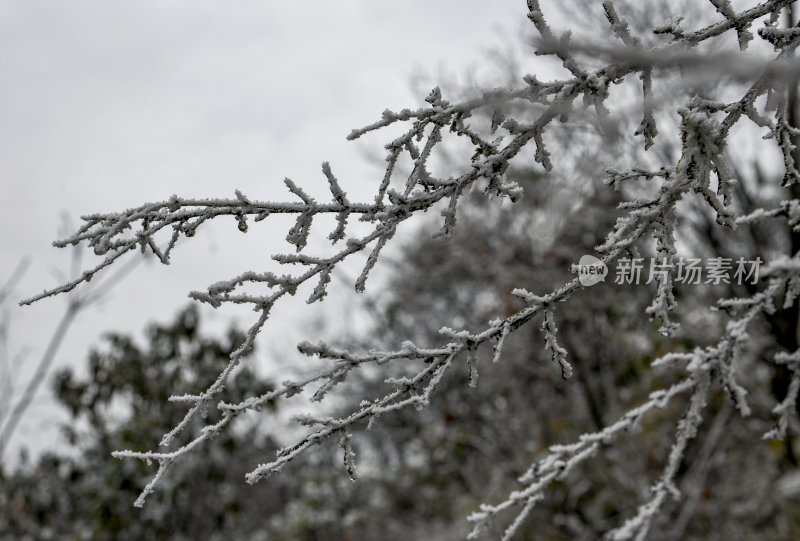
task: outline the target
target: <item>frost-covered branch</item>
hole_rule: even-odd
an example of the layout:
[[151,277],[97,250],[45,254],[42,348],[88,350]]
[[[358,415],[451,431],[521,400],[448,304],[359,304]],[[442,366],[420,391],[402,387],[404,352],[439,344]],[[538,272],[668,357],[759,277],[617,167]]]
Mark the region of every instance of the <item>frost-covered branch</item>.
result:
[[[733,366],[740,348],[747,338],[746,329],[760,313],[773,313],[775,298],[785,285],[785,279],[774,279],[765,291],[746,299],[733,299],[721,302],[721,306],[734,307],[744,310],[740,316],[728,323],[724,336],[716,345],[686,353],[669,353],[653,361],[653,367],[684,364],[689,376],[669,387],[652,392],[645,403],[629,411],[614,423],[597,432],[582,435],[574,444],[551,446],[546,456],[534,463],[518,481],[528,486],[510,494],[506,500],[496,505],[482,504],[479,511],[468,517],[474,525],[469,539],[476,539],[487,530],[492,520],[500,513],[522,506],[504,534],[503,540],[511,540],[536,504],[545,497],[544,491],[554,481],[563,479],[581,463],[594,456],[601,445],[608,445],[621,435],[635,429],[642,417],[657,409],[662,409],[680,395],[691,391],[689,403],[678,426],[677,435],[661,477],[654,485],[652,498],[640,507],[636,515],[611,534],[614,540],[644,539],[654,518],[667,496],[678,497],[679,493],[675,485],[675,478],[689,440],[695,437],[706,402],[713,374],[719,377],[732,400],[736,403],[742,401],[746,392],[733,377]],[[739,410],[746,415],[746,405]]]
[[[308,389],[316,402],[364,366],[400,365],[412,376],[384,378],[390,390],[336,418],[299,416],[310,431],[248,474],[251,484],[279,470],[315,444],[335,438],[342,449],[344,467],[351,479],[356,477],[355,453],[350,439],[354,430],[387,414],[435,401],[437,388],[450,371],[462,362],[472,387],[478,384],[481,345],[494,345],[493,361],[500,360],[507,337],[541,315],[544,344],[565,379],[573,373],[567,350],[557,341],[556,303],[565,302],[584,287],[576,277],[545,294],[515,289],[525,306],[477,331],[442,328],[443,343],[432,348],[404,342],[399,350],[358,353],[321,343],[300,343],[301,353],[328,361],[328,367],[297,381],[287,381],[270,392],[231,404],[219,398],[231,373],[253,346],[275,303],[307,283],[315,284],[309,304],[324,298],[334,269],[353,254],[370,251],[354,288],[363,291],[370,272],[404,222],[431,209],[441,211],[443,237],[453,232],[461,199],[468,190],[517,202],[523,189],[506,175],[513,162],[529,153],[538,165],[549,171],[566,165],[550,152],[553,126],[589,112],[602,122],[608,120],[617,106],[611,91],[628,80],[641,92],[641,119],[633,134],[642,137],[644,151],[659,142],[658,82],[686,67],[718,62],[693,48],[733,31],[742,50],[758,37],[778,51],[763,65],[746,64],[735,75],[748,83],[735,98],[688,95],[678,109],[677,157],[664,164],[641,163],[630,167],[609,168],[607,184],[619,191],[640,180],[649,181],[649,195],[623,201],[619,218],[597,248],[605,265],[652,240],[658,262],[668,269],[657,278],[655,296],[645,312],[668,335],[678,330],[673,315],[677,307],[672,269],[681,214],[679,204],[691,196],[701,200],[720,227],[730,229],[785,215],[794,229],[800,221],[796,200],[738,217],[732,195],[737,182],[726,154],[732,130],[747,118],[751,128],[764,131],[783,157],[784,185],[798,179],[794,139],[798,136],[784,96],[788,78],[798,73],[793,54],[800,42],[799,31],[777,27],[779,15],[793,0],[767,0],[737,13],[728,0],[710,0],[720,21],[693,31],[676,18],[653,29],[653,36],[636,36],[612,0],[603,1],[607,29],[622,46],[584,45],[551,29],[537,0],[528,0],[528,18],[541,37],[538,53],[557,56],[569,75],[546,83],[526,74],[518,87],[492,89],[452,103],[435,87],[421,108],[384,112],[378,121],[349,133],[350,141],[401,124],[404,133],[386,144],[386,167],[369,202],[352,202],[327,162],[321,166],[331,199],[320,203],[295,182],[285,179],[291,200],[281,202],[257,201],[237,191],[232,199],[172,198],[119,212],[86,215],[81,229],[55,246],[88,245],[103,259],[76,279],[23,301],[27,304],[77,288],[133,250],[152,253],[165,265],[182,238],[192,237],[202,225],[218,218],[233,218],[242,234],[276,214],[290,214],[297,218],[285,237],[295,253],[273,255],[274,261],[295,271],[280,275],[269,271],[249,270],[190,295],[216,308],[228,303],[250,305],[259,315],[225,368],[208,388],[197,394],[170,398],[189,407],[185,416],[160,442],[169,447],[189,423],[215,406],[222,414],[217,422],[208,423],[195,439],[166,451],[116,451],[114,456],[158,462],[158,470],[135,504],[141,506],[175,461],[219,433],[239,415]],[[773,300],[784,288],[788,307],[800,291],[800,266],[795,258],[771,262],[766,271],[773,279],[763,291],[719,304],[734,315],[716,345],[661,357],[655,365],[684,363],[688,375],[676,384],[650,394],[646,401],[603,429],[580,437],[576,443],[555,446],[520,479],[526,486],[498,505],[485,505],[471,517],[476,537],[501,511],[521,507],[503,538],[512,539],[552,482],[563,478],[600,448],[636,426],[639,418],[689,392],[690,396],[663,471],[649,498],[635,515],[612,533],[615,539],[644,539],[667,496],[677,496],[676,478],[687,447],[699,428],[714,375],[742,416],[750,414],[745,389],[734,376],[748,327],[758,314],[774,312]],[[450,176],[437,176],[431,167],[437,152],[454,139],[470,146],[471,158]],[[338,249],[331,255],[308,254],[309,232],[320,215],[333,215],[336,225],[327,237]],[[779,433],[787,428],[786,416],[798,394],[797,369],[786,399],[777,409]],[[586,52],[606,63],[596,70],[580,62]],[[368,232],[355,235],[349,221],[353,216],[369,226]],[[761,19],[767,19],[755,34],[750,28]],[[401,174],[400,162],[412,164],[407,173]],[[510,116],[511,104],[523,114]],[[795,363],[791,355],[778,360]]]

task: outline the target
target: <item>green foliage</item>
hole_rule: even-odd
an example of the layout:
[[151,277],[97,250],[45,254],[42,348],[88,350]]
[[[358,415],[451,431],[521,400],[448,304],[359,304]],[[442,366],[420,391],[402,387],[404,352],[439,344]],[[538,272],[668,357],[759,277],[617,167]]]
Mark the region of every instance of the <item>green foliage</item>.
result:
[[[35,462],[5,475],[0,493],[0,539],[222,539],[235,532],[237,539],[257,538],[264,517],[279,511],[284,503],[278,482],[246,489],[244,474],[262,456],[274,453],[275,445],[251,424],[226,432],[188,463],[175,465],[169,478],[145,509],[136,509],[131,505],[148,480],[149,469],[145,463],[112,459],[110,452],[120,448],[143,449],[182,418],[182,407],[166,402],[169,395],[196,392],[210,384],[244,337],[232,329],[222,341],[201,334],[198,310],[191,306],[182,311],[171,324],[151,326],[147,332],[148,346],[139,346],[131,337],[114,333],[106,337],[107,349],[91,351],[85,380],[68,369],[57,374],[54,387],[57,399],[72,416],[63,428],[70,445],[66,452],[46,454]],[[238,401],[246,388],[266,392],[272,387],[245,366],[238,371],[226,389],[226,397]],[[185,437],[192,438],[201,427],[199,422],[187,430]]]

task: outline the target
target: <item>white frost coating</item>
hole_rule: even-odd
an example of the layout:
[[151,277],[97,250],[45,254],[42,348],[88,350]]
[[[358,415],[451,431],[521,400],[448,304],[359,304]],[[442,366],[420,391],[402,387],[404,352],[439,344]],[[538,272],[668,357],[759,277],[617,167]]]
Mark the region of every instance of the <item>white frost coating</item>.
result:
[[[756,75],[751,66],[735,75],[749,83],[733,102],[687,95],[678,110],[680,147],[669,164],[652,169],[646,164],[607,171],[607,185],[616,190],[641,179],[657,186],[655,196],[624,201],[618,219],[597,250],[604,265],[611,263],[646,241],[654,240],[658,259],[669,264],[676,254],[675,232],[681,217],[680,202],[697,197],[723,229],[784,217],[792,230],[800,227],[800,206],[795,199],[739,217],[730,200],[736,178],[725,156],[729,135],[739,121],[749,121],[763,131],[782,156],[785,186],[800,180],[794,156],[800,131],[791,124],[785,90],[786,77],[798,74],[792,56],[800,41],[800,30],[778,28],[779,14],[792,0],[766,0],[738,13],[729,0],[709,0],[721,20],[706,27],[690,31],[688,22],[675,18],[652,30],[668,41],[652,47],[633,31],[612,0],[602,2],[611,37],[622,43],[620,50],[598,50],[595,58],[612,59],[596,70],[578,61],[587,48],[575,44],[569,33],[555,34],[537,0],[528,0],[528,18],[541,36],[539,53],[557,55],[569,76],[548,83],[526,74],[517,88],[496,88],[470,99],[450,103],[436,87],[419,109],[386,110],[375,123],[350,133],[351,141],[391,125],[404,125],[404,133],[386,144],[386,166],[371,202],[351,202],[327,161],[321,166],[331,200],[318,202],[291,179],[285,179],[291,202],[256,201],[237,190],[233,199],[172,198],[119,212],[86,215],[78,232],[54,244],[59,247],[86,244],[104,259],[73,281],[25,300],[23,304],[70,291],[134,250],[153,253],[165,265],[181,237],[192,237],[204,222],[230,216],[243,234],[275,213],[297,216],[286,237],[294,252],[274,255],[272,259],[296,271],[281,275],[249,270],[190,295],[215,307],[228,303],[248,305],[258,313],[243,342],[213,384],[197,395],[172,396],[169,400],[187,405],[186,417],[163,437],[161,444],[167,448],[188,424],[213,406],[223,415],[189,442],[165,451],[116,451],[113,456],[157,462],[158,470],[135,504],[141,506],[173,463],[226,428],[240,413],[259,409],[275,400],[313,387],[312,400],[319,400],[362,367],[401,363],[416,370],[408,377],[385,377],[390,390],[377,398],[365,401],[341,418],[297,417],[309,432],[246,475],[251,484],[278,471],[314,444],[339,437],[345,471],[355,481],[357,473],[351,433],[385,415],[407,407],[423,408],[434,398],[438,385],[455,364],[468,371],[470,385],[478,385],[478,348],[494,343],[493,362],[500,360],[508,336],[542,315],[544,343],[565,379],[573,373],[565,349],[558,344],[554,307],[584,288],[576,277],[551,292],[533,293],[519,287],[513,291],[526,305],[477,331],[443,328],[441,344],[426,348],[407,341],[398,350],[358,353],[321,343],[299,343],[301,353],[328,361],[326,368],[295,381],[285,381],[271,392],[232,404],[218,399],[230,375],[266,323],[272,306],[307,282],[315,284],[309,304],[324,298],[335,266],[352,255],[369,248],[369,255],[354,288],[363,292],[370,272],[402,223],[430,209],[441,210],[443,237],[453,232],[461,195],[476,187],[489,196],[517,201],[523,190],[505,175],[515,158],[529,155],[547,171],[561,164],[547,148],[547,132],[556,119],[567,120],[583,104],[604,120],[615,105],[608,97],[612,86],[633,78],[641,90],[641,120],[636,131],[647,150],[658,138],[655,92],[659,75],[679,72],[694,47],[734,32],[742,50],[758,36],[778,52]],[[659,480],[654,481],[650,498],[608,535],[614,539],[645,539],[666,498],[679,496],[675,479],[687,446],[700,429],[710,388],[718,381],[742,416],[751,414],[746,391],[735,375],[752,322],[761,314],[774,314],[776,301],[791,307],[800,293],[800,260],[795,256],[766,262],[767,286],[718,305],[732,316],[715,344],[686,353],[667,353],[652,364],[686,373],[678,383],[652,392],[646,401],[598,431],[581,435],[575,443],[551,446],[520,479],[521,487],[495,505],[483,505],[468,518],[475,524],[469,538],[477,538],[500,513],[509,517],[502,539],[513,539],[553,481],[565,479],[579,466],[638,423],[642,416],[690,394]],[[672,270],[658,277],[655,295],[646,312],[666,335],[676,330]],[[472,159],[449,177],[436,177],[428,162],[440,146],[453,138],[466,143],[473,149]],[[779,354],[775,361],[789,365],[793,377],[786,398],[774,408],[778,426],[766,436],[783,438],[800,389],[798,352]],[[305,253],[310,228],[320,214],[333,214],[336,226],[328,237],[339,251],[326,258]],[[473,114],[492,117],[491,138],[469,121]],[[364,236],[353,236],[347,222],[353,215],[371,227]],[[517,119],[497,112],[513,105],[529,110]],[[404,179],[397,165],[402,157],[414,164]],[[765,23],[754,35],[751,27]]]

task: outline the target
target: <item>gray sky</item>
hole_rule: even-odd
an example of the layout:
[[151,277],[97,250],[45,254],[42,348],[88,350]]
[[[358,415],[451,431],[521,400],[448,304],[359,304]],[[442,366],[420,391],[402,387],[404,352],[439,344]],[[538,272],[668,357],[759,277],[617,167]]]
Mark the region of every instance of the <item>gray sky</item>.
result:
[[[0,280],[5,279],[23,255],[33,258],[28,272],[17,289],[22,297],[56,285],[54,270],[68,270],[69,252],[52,248],[65,210],[77,224],[80,214],[121,209],[178,195],[230,197],[237,188],[254,199],[289,200],[282,181],[287,175],[312,193],[324,194],[320,163],[328,159],[352,199],[367,198],[380,176],[377,168],[364,155],[382,147],[386,139],[376,136],[362,143],[346,143],[348,131],[376,120],[383,109],[418,105],[424,96],[411,93],[409,82],[415,72],[462,74],[483,66],[486,49],[506,39],[513,43],[525,19],[524,1],[439,0],[392,2],[369,0],[332,2],[155,0],[137,2],[6,0],[0,4],[0,251]],[[191,243],[179,245],[170,267],[141,266],[100,305],[83,314],[67,338],[55,365],[81,366],[90,347],[106,329],[137,333],[151,320],[168,321],[185,302],[187,293],[244,270],[265,268],[270,254],[290,251],[284,240],[289,222],[264,221],[253,234],[241,235],[232,219],[200,232]],[[41,354],[65,304],[58,297],[12,312],[11,351],[28,350],[17,380],[21,385]],[[297,300],[276,309],[264,337],[263,352],[290,351],[299,339],[315,339],[312,329],[295,328],[320,309]],[[25,445],[43,449],[56,443],[58,413],[46,396],[39,399],[18,432],[12,449]],[[252,313],[220,310],[215,317],[217,327],[234,317],[244,326]],[[334,301],[321,309],[344,312]]]

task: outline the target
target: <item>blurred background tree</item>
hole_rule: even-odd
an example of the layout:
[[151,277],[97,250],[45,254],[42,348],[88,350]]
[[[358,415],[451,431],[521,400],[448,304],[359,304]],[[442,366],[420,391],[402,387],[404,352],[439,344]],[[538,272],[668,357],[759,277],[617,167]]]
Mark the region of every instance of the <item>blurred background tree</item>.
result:
[[[166,401],[174,392],[192,392],[210,382],[243,339],[241,332],[232,329],[222,340],[203,335],[196,307],[189,307],[180,312],[171,324],[152,324],[147,333],[149,343],[143,347],[127,336],[111,333],[106,336],[107,347],[90,353],[86,378],[80,378],[69,368],[56,373],[53,392],[72,418],[62,427],[69,445],[2,473],[0,488],[0,538],[10,540],[33,539],[263,539],[263,519],[284,510],[286,483],[263,484],[248,490],[242,476],[259,456],[274,452],[277,446],[252,423],[219,436],[214,445],[203,448],[190,463],[174,465],[168,482],[145,510],[134,509],[131,503],[146,485],[148,468],[142,463],[113,459],[110,452],[121,447],[143,448],[181,418],[180,408]],[[270,390],[271,385],[246,366],[241,368],[225,391],[232,400],[243,395],[244,389]],[[201,429],[200,423],[194,423],[185,438]]]

